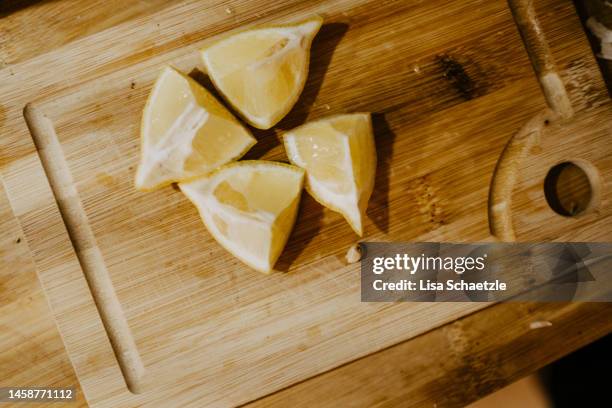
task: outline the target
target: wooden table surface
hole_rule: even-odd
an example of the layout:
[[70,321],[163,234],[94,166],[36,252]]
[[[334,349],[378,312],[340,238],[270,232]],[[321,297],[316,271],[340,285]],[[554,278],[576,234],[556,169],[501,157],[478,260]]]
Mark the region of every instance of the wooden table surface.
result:
[[[612,331],[612,308],[606,304],[498,304],[410,340],[345,365],[253,402],[257,406],[347,406],[460,406],[489,393]],[[19,224],[12,212],[4,188],[0,186],[0,333],[0,386],[78,386],[78,380],[73,370],[37,279],[34,264]],[[95,0],[85,2],[76,0],[34,1],[3,1],[0,7],[0,69],[10,69],[14,65],[55,49],[77,39],[105,29],[134,17],[150,14],[169,6],[169,2],[157,0],[127,2]],[[533,321],[549,321],[551,326],[539,329],[529,329]],[[78,392],[78,403],[69,406],[86,406],[83,394]],[[11,151],[0,151],[0,163],[10,155]],[[5,110],[0,99],[0,129]]]

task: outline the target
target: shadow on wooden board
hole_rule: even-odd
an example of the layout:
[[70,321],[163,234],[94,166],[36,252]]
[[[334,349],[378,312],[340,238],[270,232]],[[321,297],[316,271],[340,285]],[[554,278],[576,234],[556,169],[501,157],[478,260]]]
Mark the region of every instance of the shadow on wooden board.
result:
[[49,3],[56,0],[2,0],[0,3],[0,18],[5,17],[15,12],[33,5],[37,3]]

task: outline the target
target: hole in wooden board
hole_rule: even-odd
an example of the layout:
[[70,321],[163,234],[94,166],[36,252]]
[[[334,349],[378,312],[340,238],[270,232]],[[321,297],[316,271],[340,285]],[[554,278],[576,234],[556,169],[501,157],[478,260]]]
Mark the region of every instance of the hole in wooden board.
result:
[[550,207],[557,213],[563,216],[570,217],[580,215],[593,206],[595,194],[594,178],[596,174],[595,170],[590,166],[584,163],[578,163],[567,161],[553,166],[549,171],[544,182],[544,191],[546,199]]

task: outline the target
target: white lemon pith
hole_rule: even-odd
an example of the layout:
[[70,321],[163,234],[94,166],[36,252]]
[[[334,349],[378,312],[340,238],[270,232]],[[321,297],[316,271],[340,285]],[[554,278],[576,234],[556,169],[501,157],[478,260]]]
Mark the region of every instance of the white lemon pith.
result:
[[262,129],[270,128],[283,118],[295,104],[304,87],[308,71],[311,44],[322,23],[322,18],[317,15],[297,24],[256,28],[234,34],[219,41],[202,50],[202,59],[208,74],[215,86],[229,103],[253,126]]
[[370,114],[366,113],[359,113],[334,116],[303,125],[286,133],[283,138],[289,160],[294,164],[306,170],[306,188],[311,195],[323,205],[342,214],[355,232],[361,236],[363,232],[363,218],[374,186],[376,167],[376,154]]
[[231,163],[203,178],[179,184],[182,191],[196,206],[205,225],[210,233],[226,250],[251,267],[261,272],[267,273],[271,272],[286,243],[295,222],[303,185],[304,171],[298,167],[281,163],[254,160]]
[[237,121],[232,114],[203,87],[194,80],[171,67],[166,67],[161,73],[152,90],[144,110],[141,127],[141,157],[135,179],[135,186],[141,190],[152,190],[174,182],[186,180],[203,175],[232,160],[241,157],[256,141],[245,127]]

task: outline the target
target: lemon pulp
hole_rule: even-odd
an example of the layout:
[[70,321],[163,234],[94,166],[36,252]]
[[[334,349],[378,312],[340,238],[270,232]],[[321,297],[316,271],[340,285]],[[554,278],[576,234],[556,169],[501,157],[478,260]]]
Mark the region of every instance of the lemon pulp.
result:
[[299,23],[288,25],[261,27],[237,33],[221,40],[202,50],[202,58],[207,71],[214,85],[226,99],[241,115],[248,122],[257,128],[268,129],[285,116],[294,105],[303,89],[308,72],[310,49],[312,41],[322,24],[322,20],[318,15]]
[[232,114],[203,87],[191,78],[170,67],[166,67],[159,76],[152,90],[144,110],[141,128],[141,158],[137,171],[135,181],[136,187],[142,190],[151,190],[171,183],[189,179],[208,173],[217,167],[242,156],[255,142],[250,132],[235,119]]
[[363,219],[374,185],[376,169],[376,154],[370,115],[366,113],[339,115],[308,123],[286,133],[283,138],[288,157],[292,163],[306,170],[306,188],[315,199],[325,206],[342,214],[357,234],[363,235]]
[[239,259],[256,270],[266,273],[270,273],[286,243],[295,222],[303,183],[304,171],[297,167],[281,163],[253,160],[228,164],[206,177],[179,184],[180,188],[197,207],[207,229],[222,246]]

